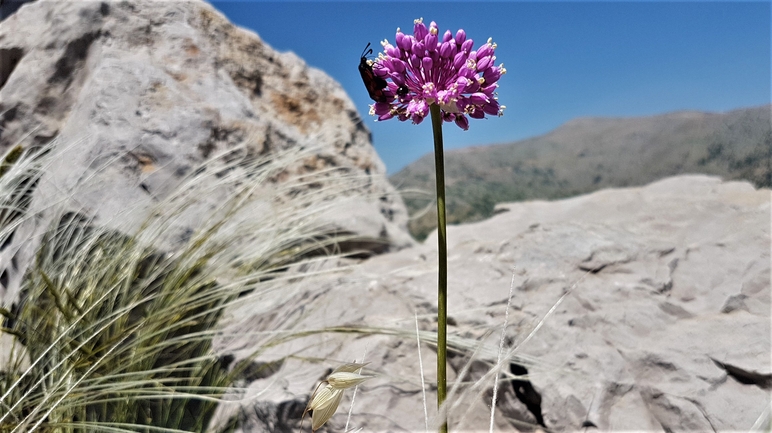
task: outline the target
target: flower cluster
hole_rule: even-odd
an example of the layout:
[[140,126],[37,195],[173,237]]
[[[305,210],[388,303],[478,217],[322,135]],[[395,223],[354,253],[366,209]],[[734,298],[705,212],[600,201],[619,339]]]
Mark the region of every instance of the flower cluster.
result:
[[437,23],[431,22],[428,29],[421,18],[414,22],[414,35],[406,35],[397,28],[396,47],[385,40],[381,43],[385,49],[373,63],[372,68],[374,75],[387,81],[387,88],[383,90],[386,102],[377,102],[371,106],[370,114],[378,116],[379,121],[396,117],[402,121],[409,120],[418,125],[429,113],[429,105],[436,103],[440,106],[443,120],[448,122],[453,121],[464,130],[468,130],[469,122],[467,116],[474,118],[484,118],[486,114],[501,116],[505,106],[499,105],[495,92],[498,80],[506,71],[503,65],[494,66],[496,44],[489,40],[476,50],[472,50],[473,40],[467,39],[464,31],[459,29],[455,36],[447,30],[440,41]]

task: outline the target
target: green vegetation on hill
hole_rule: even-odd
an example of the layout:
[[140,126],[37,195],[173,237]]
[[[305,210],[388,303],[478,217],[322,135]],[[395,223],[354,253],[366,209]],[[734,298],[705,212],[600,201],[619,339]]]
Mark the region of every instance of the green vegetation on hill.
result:
[[[612,187],[638,186],[672,175],[694,173],[717,175],[727,179],[748,180],[758,187],[772,187],[772,132],[770,128],[770,105],[721,113],[679,112],[640,118],[587,118],[575,119],[544,135],[508,144],[477,147],[449,151],[445,153],[448,223],[457,223],[481,220],[493,215],[495,203],[539,199],[558,199]],[[433,206],[434,176],[434,155],[428,154],[391,176],[390,181],[401,190],[411,216],[410,231],[417,239],[424,239],[436,226],[436,213]],[[407,191],[426,191],[424,195]]]

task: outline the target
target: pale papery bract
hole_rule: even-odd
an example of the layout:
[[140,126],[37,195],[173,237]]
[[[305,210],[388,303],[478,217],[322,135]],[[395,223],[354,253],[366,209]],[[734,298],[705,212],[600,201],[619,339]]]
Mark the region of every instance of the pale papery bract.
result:
[[466,37],[466,33],[460,29],[453,35],[448,29],[440,40],[436,22],[431,22],[428,28],[420,18],[414,21],[413,35],[407,35],[397,29],[394,45],[385,40],[381,43],[384,49],[372,63],[373,74],[387,81],[387,88],[383,91],[386,101],[371,104],[370,114],[377,116],[378,121],[396,118],[402,121],[410,120],[415,124],[420,124],[429,113],[429,106],[435,103],[439,105],[443,121],[453,122],[466,131],[469,126],[469,117],[479,119],[492,115],[502,116],[505,106],[499,104],[495,93],[499,79],[506,71],[502,64],[494,66],[496,45],[490,39],[476,50],[472,50],[474,42]]

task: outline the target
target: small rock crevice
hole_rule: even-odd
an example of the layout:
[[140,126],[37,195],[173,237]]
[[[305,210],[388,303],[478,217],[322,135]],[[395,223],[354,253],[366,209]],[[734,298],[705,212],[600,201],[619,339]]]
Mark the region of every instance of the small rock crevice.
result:
[[772,389],[772,374],[764,374],[743,369],[739,367],[724,363],[715,359],[711,358],[712,362],[720,368],[726,371],[729,376],[741,383],[747,385],[754,385],[764,390],[768,390]]
[[[522,402],[533,415],[540,426],[546,427],[543,416],[541,407],[542,397],[529,381],[524,379],[514,379],[511,383],[517,399]],[[523,366],[514,363],[510,363],[510,372],[516,376],[526,376],[528,372],[527,368]]]
[[10,48],[0,48],[0,89],[2,89],[10,77],[16,67],[23,56],[23,52],[22,48],[12,47]]

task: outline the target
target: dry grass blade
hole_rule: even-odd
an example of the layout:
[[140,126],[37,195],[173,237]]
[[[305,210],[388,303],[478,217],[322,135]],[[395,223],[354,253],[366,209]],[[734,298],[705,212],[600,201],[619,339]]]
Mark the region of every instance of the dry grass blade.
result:
[[[124,231],[107,228],[74,211],[56,211],[57,202],[48,209],[50,226],[43,236],[29,241],[38,248],[35,260],[25,274],[18,304],[2,310],[7,325],[3,331],[19,349],[13,359],[0,367],[0,432],[174,432],[205,431],[223,393],[232,386],[240,368],[212,352],[211,343],[224,310],[244,296],[267,296],[286,279],[299,277],[288,272],[295,263],[338,252],[337,244],[350,238],[337,235],[316,220],[319,212],[332,206],[330,198],[357,188],[362,180],[328,170],[291,179],[279,186],[270,181],[289,165],[315,152],[313,148],[289,151],[258,159],[236,149],[213,157],[147,213],[147,220]],[[26,212],[34,189],[54,157],[53,153],[32,156],[15,154],[5,160],[0,177],[0,242],[10,238],[27,219]],[[367,378],[353,377],[362,364],[352,364],[334,375],[332,382],[345,387],[354,386]],[[203,205],[211,210],[198,216],[198,230],[183,241],[173,236]],[[292,330],[267,336],[260,344],[293,338]],[[337,392],[333,399],[314,413],[314,424],[340,397]],[[83,184],[61,193],[63,204]],[[204,202],[215,193],[219,200],[215,207]],[[110,226],[121,226],[119,215]],[[255,357],[262,348],[254,347]]]

